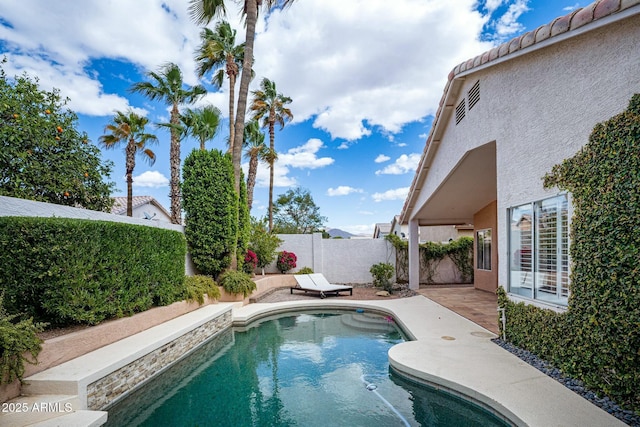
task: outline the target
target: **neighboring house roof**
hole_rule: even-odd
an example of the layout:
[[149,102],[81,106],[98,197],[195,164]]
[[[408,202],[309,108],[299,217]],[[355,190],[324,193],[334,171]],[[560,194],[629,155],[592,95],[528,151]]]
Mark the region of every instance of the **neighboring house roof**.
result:
[[375,225],[373,238],[379,238],[379,237],[389,233],[391,230],[391,224],[389,223],[376,223]]
[[589,29],[597,28],[599,20],[622,12],[640,4],[640,0],[599,0],[583,8],[579,8],[566,15],[515,38],[458,65],[449,73],[447,82],[430,130],[419,164],[401,213],[400,218],[401,224],[406,224],[408,220],[408,214],[413,209],[415,201],[420,192],[422,183],[428,172],[430,163],[434,155],[431,149],[433,144],[437,146],[444,132],[444,126],[454,107],[455,97],[462,83],[457,80],[467,74],[534,51],[571,36],[580,34],[583,27],[590,24]]
[[[170,214],[166,210],[160,203],[151,196],[132,196],[132,205],[133,209],[147,204],[151,204],[155,206],[168,217],[170,218]],[[114,201],[114,204],[111,210],[111,214],[125,215],[127,210],[127,197],[113,197]]]

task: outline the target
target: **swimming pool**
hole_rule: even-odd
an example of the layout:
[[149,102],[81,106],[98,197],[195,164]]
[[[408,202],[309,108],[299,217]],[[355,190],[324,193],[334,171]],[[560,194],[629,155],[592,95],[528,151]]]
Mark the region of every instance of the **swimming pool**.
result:
[[140,389],[110,408],[108,426],[331,426],[404,426],[506,426],[504,422],[481,408],[456,397],[409,381],[389,371],[387,352],[394,345],[405,341],[405,337],[390,317],[372,313],[315,311],[292,314],[282,314],[257,321],[245,328],[232,328],[216,336],[190,355],[146,384]]

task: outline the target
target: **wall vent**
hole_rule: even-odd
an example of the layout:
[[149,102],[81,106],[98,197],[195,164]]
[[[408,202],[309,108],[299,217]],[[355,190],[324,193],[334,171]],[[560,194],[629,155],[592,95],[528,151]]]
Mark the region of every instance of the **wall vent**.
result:
[[477,104],[480,99],[480,88],[479,79],[472,87],[469,91],[468,94],[469,110],[470,110]]
[[457,106],[455,110],[456,122],[456,126],[465,116],[465,99],[462,99],[462,100]]

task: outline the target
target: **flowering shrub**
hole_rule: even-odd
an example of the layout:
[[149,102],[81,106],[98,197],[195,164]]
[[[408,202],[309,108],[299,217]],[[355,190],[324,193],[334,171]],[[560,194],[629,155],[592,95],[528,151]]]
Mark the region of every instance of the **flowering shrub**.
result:
[[278,270],[282,273],[285,273],[290,270],[296,267],[296,263],[297,259],[296,255],[292,252],[283,251],[278,253],[277,261],[276,265]]
[[256,253],[251,250],[247,250],[247,252],[244,259],[244,264],[243,269],[246,273],[251,274],[256,269],[258,262],[258,258],[256,254]]

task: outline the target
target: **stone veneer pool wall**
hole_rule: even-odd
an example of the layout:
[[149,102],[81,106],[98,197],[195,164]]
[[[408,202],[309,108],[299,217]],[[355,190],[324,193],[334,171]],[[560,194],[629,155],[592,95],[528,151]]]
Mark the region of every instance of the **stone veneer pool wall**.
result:
[[179,360],[212,337],[231,326],[232,322],[232,314],[230,310],[207,322],[195,329],[143,356],[123,367],[88,385],[87,390],[87,408],[93,410],[102,410],[109,406]]

